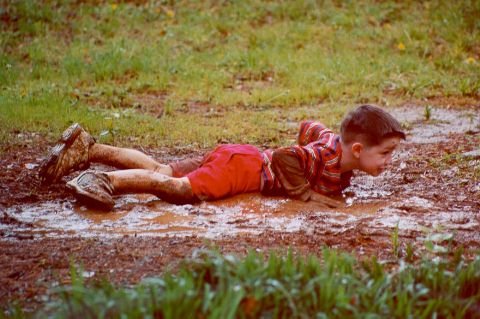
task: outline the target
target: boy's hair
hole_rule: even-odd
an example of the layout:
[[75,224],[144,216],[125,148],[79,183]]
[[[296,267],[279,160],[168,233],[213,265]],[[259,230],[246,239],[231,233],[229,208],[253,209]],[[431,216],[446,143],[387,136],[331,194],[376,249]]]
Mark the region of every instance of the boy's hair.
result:
[[345,144],[349,144],[355,141],[360,141],[370,146],[380,145],[385,138],[398,137],[405,139],[405,134],[402,129],[400,124],[394,117],[377,106],[371,105],[361,105],[347,115],[343,120],[341,124],[340,132],[342,140]]

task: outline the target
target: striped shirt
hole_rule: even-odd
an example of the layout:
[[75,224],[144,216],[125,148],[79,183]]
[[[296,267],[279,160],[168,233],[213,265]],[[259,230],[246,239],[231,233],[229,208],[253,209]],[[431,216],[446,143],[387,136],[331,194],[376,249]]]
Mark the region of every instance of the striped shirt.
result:
[[352,172],[341,173],[340,164],[342,153],[340,140],[340,136],[334,133],[319,122],[309,121],[305,121],[301,123],[298,138],[298,145],[275,150],[267,150],[263,152],[264,161],[262,172],[262,193],[267,194],[275,194],[280,192],[282,187],[272,168],[272,158],[273,152],[282,150],[283,151],[287,150],[296,156],[303,171],[303,175],[310,185],[311,189],[316,192],[326,195],[338,193],[350,185],[350,180],[352,176]]

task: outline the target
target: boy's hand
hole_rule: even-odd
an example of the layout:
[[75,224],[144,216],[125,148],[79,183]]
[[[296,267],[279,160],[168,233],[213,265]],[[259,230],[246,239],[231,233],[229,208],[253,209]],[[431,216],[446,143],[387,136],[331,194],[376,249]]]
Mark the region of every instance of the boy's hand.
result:
[[326,207],[334,208],[345,207],[345,204],[342,202],[331,198],[313,191],[311,191],[310,198],[310,200],[320,204],[321,206]]

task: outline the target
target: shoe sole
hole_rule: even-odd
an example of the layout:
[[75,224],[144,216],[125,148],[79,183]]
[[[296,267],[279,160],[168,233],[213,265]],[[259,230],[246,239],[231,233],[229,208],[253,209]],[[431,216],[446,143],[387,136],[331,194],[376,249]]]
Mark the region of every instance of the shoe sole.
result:
[[48,177],[47,173],[50,168],[57,165],[59,159],[65,149],[73,143],[78,136],[82,131],[82,129],[78,123],[75,123],[68,128],[63,132],[61,137],[59,141],[53,148],[47,158],[41,166],[39,174],[42,179],[42,182],[47,183],[52,183],[57,181],[58,179]]
[[62,133],[61,140],[64,144],[71,144],[75,139],[81,132],[82,130],[81,126],[77,123],[75,123],[69,127]]
[[106,211],[110,211],[114,208],[114,203],[106,203],[101,199],[93,194],[85,191],[75,183],[77,178],[71,181],[67,182],[66,186],[67,190],[74,194],[79,201],[84,203],[91,207],[101,210]]

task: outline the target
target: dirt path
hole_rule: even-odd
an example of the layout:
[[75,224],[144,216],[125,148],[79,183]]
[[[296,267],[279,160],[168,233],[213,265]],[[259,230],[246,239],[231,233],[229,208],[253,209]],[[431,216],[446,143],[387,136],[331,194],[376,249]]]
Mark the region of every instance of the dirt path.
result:
[[[326,210],[311,204],[280,198],[266,198],[256,194],[247,194],[216,202],[179,206],[169,205],[149,195],[125,196],[117,199],[114,213],[102,214],[77,205],[61,184],[45,189],[38,186],[35,174],[36,164],[45,153],[47,146],[40,136],[33,135],[25,136],[25,145],[16,146],[4,154],[0,160],[2,167],[0,193],[0,268],[0,303],[19,298],[27,304],[35,305],[47,288],[67,281],[71,261],[83,264],[86,277],[98,278],[106,277],[117,283],[131,283],[174,267],[178,261],[191,254],[193,250],[215,245],[225,252],[244,253],[250,248],[266,251],[273,249],[284,251],[290,246],[303,253],[319,253],[323,246],[341,248],[361,256],[374,254],[385,260],[393,259],[391,235],[397,227],[400,245],[399,254],[404,255],[407,244],[412,246],[418,259],[425,251],[425,244],[429,241],[431,251],[441,253],[446,245],[463,246],[469,252],[480,248],[480,157],[478,153],[480,142],[480,117],[476,112],[433,109],[430,121],[423,121],[423,108],[407,107],[393,111],[406,126],[409,134],[393,161],[391,169],[376,179],[359,173],[345,195],[346,209]],[[160,149],[148,151],[162,162],[185,156],[177,150]]]

